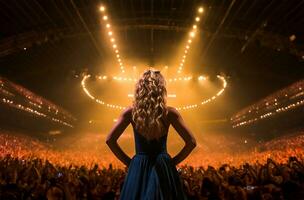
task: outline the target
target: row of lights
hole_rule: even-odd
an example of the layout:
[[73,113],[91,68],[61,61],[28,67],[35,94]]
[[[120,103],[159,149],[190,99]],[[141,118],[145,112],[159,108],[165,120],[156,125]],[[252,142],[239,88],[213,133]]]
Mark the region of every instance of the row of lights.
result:
[[273,116],[278,113],[289,111],[291,109],[298,107],[302,105],[304,105],[304,100],[301,100],[294,103],[290,104],[289,105],[278,108],[273,112],[268,112],[253,119],[248,120],[244,121],[241,122],[234,125],[233,124],[233,128],[235,128],[241,126],[247,125],[257,121],[261,119],[264,119]]
[[119,53],[119,49],[114,36],[113,30],[111,28],[111,24],[109,22],[109,17],[106,13],[106,7],[104,6],[100,6],[100,10],[103,14],[103,16],[102,18],[105,23],[105,26],[107,30],[107,34],[112,45],[113,50],[114,50],[117,61],[120,67],[121,72],[124,73],[125,71],[124,65],[122,61],[121,55]]
[[169,80],[169,82],[184,81],[188,81],[192,79],[192,76],[188,76],[186,77],[172,78],[167,79]]
[[223,93],[227,86],[227,82],[225,78],[223,76],[217,75],[217,78],[221,80],[222,82],[222,89],[218,91],[216,95],[203,101],[198,104],[194,104],[181,107],[178,107],[175,109],[180,110],[186,110],[195,108],[199,106],[199,105],[203,105],[215,100],[215,99]]
[[198,11],[198,15],[195,18],[195,22],[192,27],[192,29],[189,33],[189,35],[186,46],[185,46],[183,55],[177,71],[179,74],[182,71],[186,60],[187,55],[190,49],[190,47],[196,34],[197,30],[197,24],[200,20],[200,16],[203,12],[204,11],[203,7],[199,7],[197,13]]
[[[129,77],[115,76],[113,76],[113,80],[122,81],[126,81],[135,82],[139,79]],[[169,82],[184,81],[188,81],[192,79],[192,76],[184,76],[186,77],[170,78],[168,80]],[[105,80],[109,78],[106,76],[98,76],[99,81],[100,80]],[[205,78],[201,78],[204,76],[200,76],[199,75],[198,80],[205,80]]]
[[102,105],[106,105],[104,106],[111,108],[118,109],[122,110],[126,108],[127,107],[111,104],[107,103],[101,100],[94,97],[89,91],[86,87],[86,83],[87,79],[88,79],[92,76],[90,75],[85,75],[81,83],[83,89],[87,96],[97,103]]
[[[4,94],[4,96],[9,97],[11,98],[16,96],[15,94],[8,90],[13,90],[23,97],[25,97],[25,102],[33,106],[42,110],[45,109],[49,114],[53,114],[58,115],[59,111],[56,105],[54,105],[50,102],[44,100],[40,97],[35,96],[31,91],[29,91],[21,86],[4,79],[1,82],[1,76],[0,79],[0,93]],[[61,109],[60,112],[63,116],[61,116],[65,119],[67,119],[68,118],[72,120],[76,120],[72,115],[65,111]],[[29,109],[25,109],[29,111],[30,111],[31,107],[25,107]],[[20,108],[20,105],[16,107]]]
[[[86,87],[86,82],[91,76],[92,75],[88,75],[84,76],[81,83],[83,90],[89,98],[90,98],[94,101],[102,105],[104,105],[110,108],[118,109],[122,110],[126,108],[126,107],[118,105],[112,104],[107,103],[99,99],[94,97],[89,91]],[[216,95],[212,97],[201,102],[200,105],[203,105],[212,101],[222,94],[227,86],[227,82],[223,76],[217,75],[217,78],[221,80],[222,82],[222,89],[218,91]],[[191,104],[193,105],[189,105],[175,108],[178,110],[185,110],[192,109],[198,107],[199,104]],[[173,95],[169,97],[176,98],[176,96],[174,93]],[[128,97],[134,96],[129,94]],[[199,78],[198,78],[199,80],[201,79]],[[198,76],[201,77],[203,76]],[[203,78],[202,80],[204,80]]]
[[[260,113],[266,113],[265,116],[261,115],[256,119],[265,118],[272,115],[267,113],[277,113],[280,112],[285,111],[293,107],[298,106],[301,102],[301,100],[293,100],[296,98],[301,98],[301,96],[304,96],[303,86],[304,84],[304,80],[301,80],[297,82],[289,86],[276,92],[273,94],[268,96],[262,100],[261,100],[253,105],[247,107],[247,108],[243,109],[233,116],[230,119],[233,125],[239,124],[240,125],[251,123],[253,121],[257,121],[253,119],[247,120],[246,122],[247,115],[252,115],[252,113],[256,114],[257,115]],[[286,106],[278,107],[279,104],[283,104],[283,102],[287,100],[288,97],[288,101],[297,101],[295,104],[291,103],[290,105]],[[271,112],[269,112],[269,110],[274,110]],[[253,115],[252,117],[248,117],[253,118]]]
[[32,114],[36,115],[40,117],[43,117],[48,118],[55,122],[60,123],[66,126],[72,127],[73,129],[73,125],[70,124],[61,120],[51,117],[50,117],[47,115],[43,113],[26,106],[19,104],[15,104],[14,101],[4,98],[2,100],[3,103],[8,104],[8,105],[17,109],[25,111]]
[[293,99],[298,97],[304,95],[304,91],[302,91],[302,87],[304,84],[304,80],[300,80],[302,81],[297,82],[286,88],[279,91],[274,94],[267,97],[261,101],[244,109],[240,111],[230,119],[230,120],[234,122],[240,121],[245,118],[246,118],[246,114],[250,114],[253,112],[258,113],[260,108],[261,109],[265,107],[264,106],[270,107],[277,106],[278,104],[278,99],[283,98],[289,97],[289,99]]

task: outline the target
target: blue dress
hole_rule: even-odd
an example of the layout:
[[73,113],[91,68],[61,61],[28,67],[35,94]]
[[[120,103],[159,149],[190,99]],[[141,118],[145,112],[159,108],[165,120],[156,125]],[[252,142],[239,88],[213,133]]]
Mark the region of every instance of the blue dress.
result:
[[120,196],[120,200],[183,200],[187,199],[183,189],[179,175],[170,155],[167,152],[167,133],[158,140],[154,140],[148,141],[145,137],[140,134],[133,128],[135,141],[135,147],[136,153],[133,157],[129,165],[127,174],[124,181]]

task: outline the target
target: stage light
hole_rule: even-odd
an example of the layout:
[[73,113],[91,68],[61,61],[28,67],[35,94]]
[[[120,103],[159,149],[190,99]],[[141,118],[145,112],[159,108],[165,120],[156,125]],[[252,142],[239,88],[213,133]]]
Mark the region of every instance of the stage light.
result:
[[192,40],[190,39],[189,38],[188,43],[192,43]]
[[103,12],[105,11],[105,7],[104,6],[100,6],[100,11]]
[[193,31],[189,33],[192,38],[195,36],[195,31],[194,33]]
[[199,7],[198,11],[199,13],[203,13],[204,11],[203,7]]
[[110,30],[108,33],[109,37],[110,36],[113,34]]
[[106,24],[106,28],[110,28],[110,24]]
[[117,46],[115,43],[113,46],[114,49],[118,47]]
[[115,49],[115,53],[118,53],[120,51],[116,50]]
[[115,39],[113,38],[111,38],[111,42],[115,42]]
[[108,16],[104,15],[106,16],[103,16],[103,20],[106,20],[104,21],[108,20]]
[[197,29],[197,25],[193,25],[193,29]]
[[207,79],[203,76],[199,76],[198,79],[199,80],[205,80]]
[[195,19],[196,22],[200,21],[200,19],[201,18],[197,17]]

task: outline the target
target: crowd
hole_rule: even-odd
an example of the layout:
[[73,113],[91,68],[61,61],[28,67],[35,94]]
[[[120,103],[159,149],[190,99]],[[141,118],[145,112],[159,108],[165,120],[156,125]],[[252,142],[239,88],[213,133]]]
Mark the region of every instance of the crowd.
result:
[[[106,166],[98,162],[94,163],[94,156],[90,162],[81,163],[76,160],[68,160],[68,157],[62,152],[57,152],[41,142],[28,137],[23,137],[6,134],[0,134],[0,199],[118,199],[124,178],[127,172],[127,168],[120,167],[116,167],[110,164]],[[304,137],[300,135],[292,137],[276,140],[260,145],[268,147],[263,150],[254,150],[246,155],[237,155],[232,159],[231,157],[219,162],[217,166],[194,166],[187,164],[177,166],[184,188],[189,199],[219,199],[223,200],[238,199],[258,200],[279,199],[304,199],[304,159],[303,147],[297,145],[302,144]],[[288,145],[282,146],[277,143],[287,143]],[[274,148],[270,149],[273,142]],[[77,153],[73,155],[77,158]]]

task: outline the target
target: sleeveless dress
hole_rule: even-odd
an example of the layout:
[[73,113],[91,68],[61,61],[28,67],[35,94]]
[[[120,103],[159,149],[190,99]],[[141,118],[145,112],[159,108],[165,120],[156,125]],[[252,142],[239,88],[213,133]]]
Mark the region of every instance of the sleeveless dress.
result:
[[149,141],[135,130],[133,125],[136,154],[132,157],[122,188],[120,196],[120,200],[183,200],[187,199],[183,189],[179,175],[170,155],[167,152],[167,133],[158,140],[153,140]]

